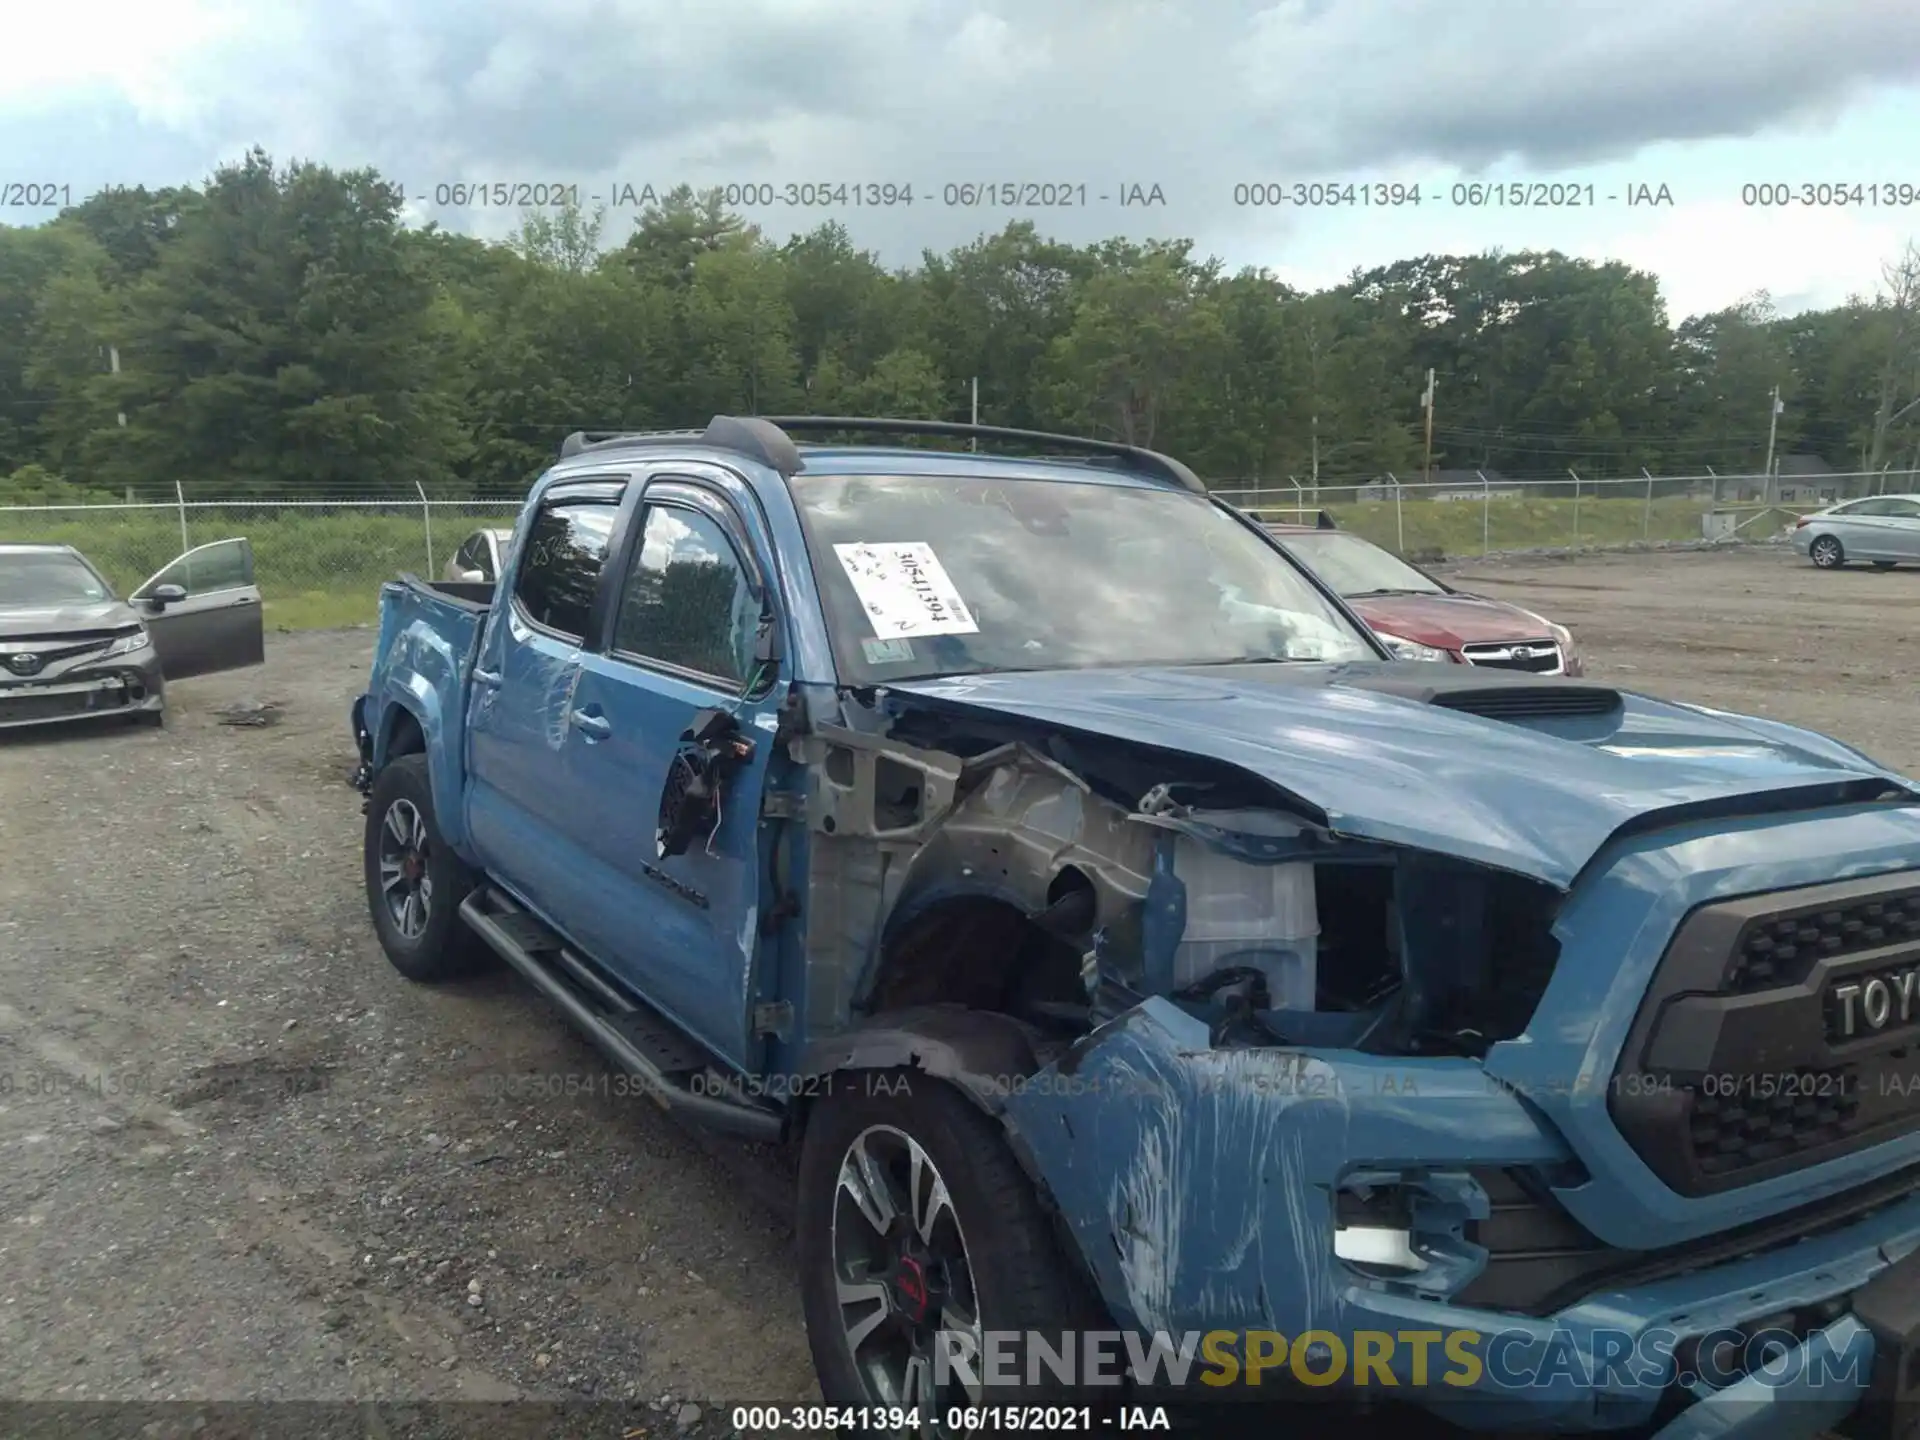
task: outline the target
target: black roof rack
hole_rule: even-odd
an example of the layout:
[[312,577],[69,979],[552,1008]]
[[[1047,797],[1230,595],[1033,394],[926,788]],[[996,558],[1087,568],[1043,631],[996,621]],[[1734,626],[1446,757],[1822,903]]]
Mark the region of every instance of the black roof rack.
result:
[[577,431],[567,436],[560,448],[560,459],[566,459],[598,448],[622,449],[655,445],[704,444],[748,455],[790,476],[803,468],[797,449],[785,434],[761,419],[716,416],[704,430],[687,429],[651,432]]
[[1110,458],[1198,493],[1207,493],[1204,483],[1186,465],[1165,455],[1122,443],[1037,431],[942,421],[831,416],[747,417],[716,415],[704,429],[652,432],[576,431],[563,441],[560,452],[562,460],[596,449],[665,445],[704,444],[750,456],[788,477],[805,469],[790,432],[863,432],[879,435],[929,435],[1019,442]]
[[1111,458],[1201,494],[1207,493],[1206,486],[1186,465],[1165,455],[1128,444],[1046,432],[945,421],[864,417],[795,416],[767,418],[767,422],[787,432],[866,432],[874,434],[921,435],[1021,442]]

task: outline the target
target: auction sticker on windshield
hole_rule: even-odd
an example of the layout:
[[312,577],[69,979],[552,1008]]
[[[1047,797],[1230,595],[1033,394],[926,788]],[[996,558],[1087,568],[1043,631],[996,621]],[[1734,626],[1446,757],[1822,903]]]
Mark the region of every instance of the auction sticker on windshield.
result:
[[878,637],[891,638],[978,633],[979,627],[932,548],[921,542],[835,544],[834,549]]

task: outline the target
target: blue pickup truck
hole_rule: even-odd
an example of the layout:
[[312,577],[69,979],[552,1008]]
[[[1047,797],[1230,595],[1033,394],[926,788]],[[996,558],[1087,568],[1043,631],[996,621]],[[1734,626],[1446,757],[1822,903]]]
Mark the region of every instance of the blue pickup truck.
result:
[[1409,1402],[1472,1427],[1781,1436],[1896,1433],[1920,1372],[1920,1017],[1920,788],[1841,743],[1782,724],[1522,671],[1395,661],[1342,601],[1175,459],[1119,444],[934,422],[716,417],[703,432],[573,436],[527,498],[494,584],[387,584],[370,684],[351,707],[366,803],[365,884],[377,937],[402,975],[433,983],[500,957],[548,997],[648,1099],[703,1125],[796,1146],[798,1267],[822,1394],[851,1428],[963,1433],[1012,1423],[991,1405],[1281,1393]]

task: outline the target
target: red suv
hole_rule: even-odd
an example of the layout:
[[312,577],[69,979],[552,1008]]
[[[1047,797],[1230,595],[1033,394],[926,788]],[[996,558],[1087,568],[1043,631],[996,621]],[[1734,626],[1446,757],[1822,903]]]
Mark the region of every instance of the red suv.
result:
[[1546,674],[1582,675],[1585,669],[1569,630],[1530,611],[1508,603],[1455,590],[1420,569],[1355,534],[1327,527],[1273,524],[1266,527],[1296,557],[1349,603],[1398,658],[1453,662]]

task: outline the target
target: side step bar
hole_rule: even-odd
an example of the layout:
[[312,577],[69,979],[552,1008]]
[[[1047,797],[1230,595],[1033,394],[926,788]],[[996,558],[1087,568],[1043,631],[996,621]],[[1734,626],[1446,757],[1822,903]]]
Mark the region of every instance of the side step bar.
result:
[[461,918],[509,964],[555,1005],[580,1032],[639,1083],[664,1110],[685,1116],[715,1130],[762,1142],[777,1142],[784,1132],[784,1118],[777,1112],[745,1100],[695,1092],[690,1081],[710,1068],[704,1054],[660,1015],[611,985],[587,959],[575,953],[547,926],[495,888],[483,885],[469,896],[460,909]]

